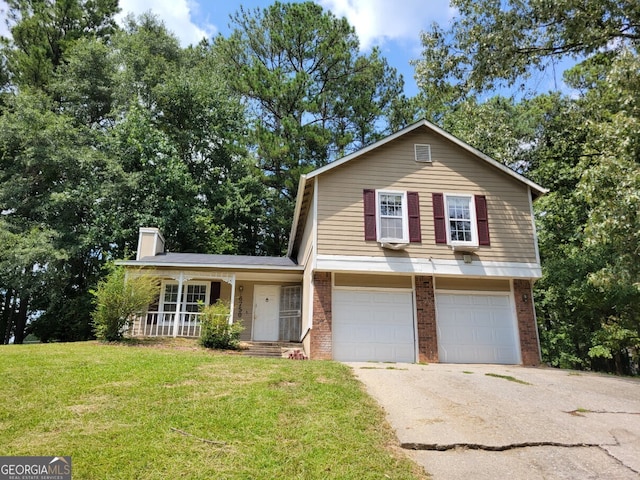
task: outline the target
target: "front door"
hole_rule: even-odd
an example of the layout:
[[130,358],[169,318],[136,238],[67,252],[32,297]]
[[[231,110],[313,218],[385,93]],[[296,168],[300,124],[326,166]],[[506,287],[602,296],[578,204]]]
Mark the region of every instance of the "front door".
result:
[[258,341],[278,341],[279,337],[279,314],[280,292],[280,286],[275,285],[256,285],[254,288],[254,304],[253,327],[253,340]]

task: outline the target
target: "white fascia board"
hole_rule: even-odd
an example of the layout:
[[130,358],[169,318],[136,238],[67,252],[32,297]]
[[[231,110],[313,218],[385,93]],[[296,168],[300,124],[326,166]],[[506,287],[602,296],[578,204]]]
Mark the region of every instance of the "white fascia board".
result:
[[470,265],[461,260],[451,260],[416,258],[415,259],[356,256],[318,255],[316,270],[324,271],[352,273],[391,274],[407,274],[479,277],[524,278],[531,279],[540,278],[542,274],[540,265],[536,263],[475,261]]
[[302,174],[299,180],[298,189],[296,197],[296,201],[293,218],[292,224],[289,236],[288,248],[287,252],[287,256],[291,257],[295,240],[295,235],[298,227],[299,221],[299,217],[302,205],[306,183],[307,176],[304,174]]
[[541,259],[539,249],[539,244],[536,224],[534,208],[533,207],[533,193],[530,187],[528,191],[529,195],[530,216],[531,220],[534,241],[534,245],[537,262],[541,264]]
[[116,265],[139,267],[171,268],[190,269],[199,268],[233,270],[262,270],[303,272],[304,267],[300,265],[288,266],[251,265],[231,264],[207,264],[155,262],[145,262],[129,260],[130,261],[115,261]]
[[523,183],[541,194],[546,194],[549,190],[539,185],[485,154],[432,123],[425,120],[422,120],[399,131],[347,156],[326,165],[307,174],[306,178],[312,178],[322,174],[347,162],[398,138],[418,128],[423,126],[442,136],[450,141]]

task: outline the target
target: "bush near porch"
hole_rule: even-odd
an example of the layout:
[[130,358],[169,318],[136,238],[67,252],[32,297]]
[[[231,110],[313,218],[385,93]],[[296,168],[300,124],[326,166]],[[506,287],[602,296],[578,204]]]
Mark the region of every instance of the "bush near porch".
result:
[[238,322],[229,323],[230,307],[228,303],[222,300],[219,300],[212,305],[201,306],[201,313],[200,317],[201,327],[200,343],[203,347],[217,349],[238,349],[240,334],[245,328]]
[[394,447],[396,441],[379,406],[366,394],[347,366],[333,362],[300,362],[246,357],[228,352],[212,352],[197,346],[197,340],[174,339],[150,348],[147,342],[131,342],[140,346],[97,343],[17,345],[0,347],[2,359],[0,366],[0,443],[3,455],[72,455],[74,479],[130,478],[143,479],[186,478],[192,479],[301,478],[309,479],[426,478],[422,471]]

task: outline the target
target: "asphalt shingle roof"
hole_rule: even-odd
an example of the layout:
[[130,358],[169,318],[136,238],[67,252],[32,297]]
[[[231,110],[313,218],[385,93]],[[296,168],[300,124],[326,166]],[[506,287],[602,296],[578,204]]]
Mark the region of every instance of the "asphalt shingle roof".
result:
[[154,256],[143,257],[139,261],[140,263],[169,264],[188,264],[205,266],[214,265],[244,266],[249,267],[297,267],[298,265],[291,259],[287,257],[279,257],[257,256],[235,255],[200,254],[198,253],[167,253]]

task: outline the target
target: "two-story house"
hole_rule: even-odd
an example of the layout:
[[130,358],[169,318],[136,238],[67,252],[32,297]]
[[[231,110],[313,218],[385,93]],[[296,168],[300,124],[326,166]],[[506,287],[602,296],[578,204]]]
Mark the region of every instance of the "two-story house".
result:
[[151,269],[164,279],[159,301],[135,326],[133,335],[199,335],[197,304],[227,298],[232,307],[231,320],[244,322],[243,339],[257,341],[301,341],[310,358],[352,361],[369,361],[537,364],[541,360],[531,285],[541,274],[532,203],[547,190],[424,120],[348,156],[301,177],[287,256],[283,258],[173,253],[164,253],[162,234],[155,229],[141,229],[137,259],[123,264]]

